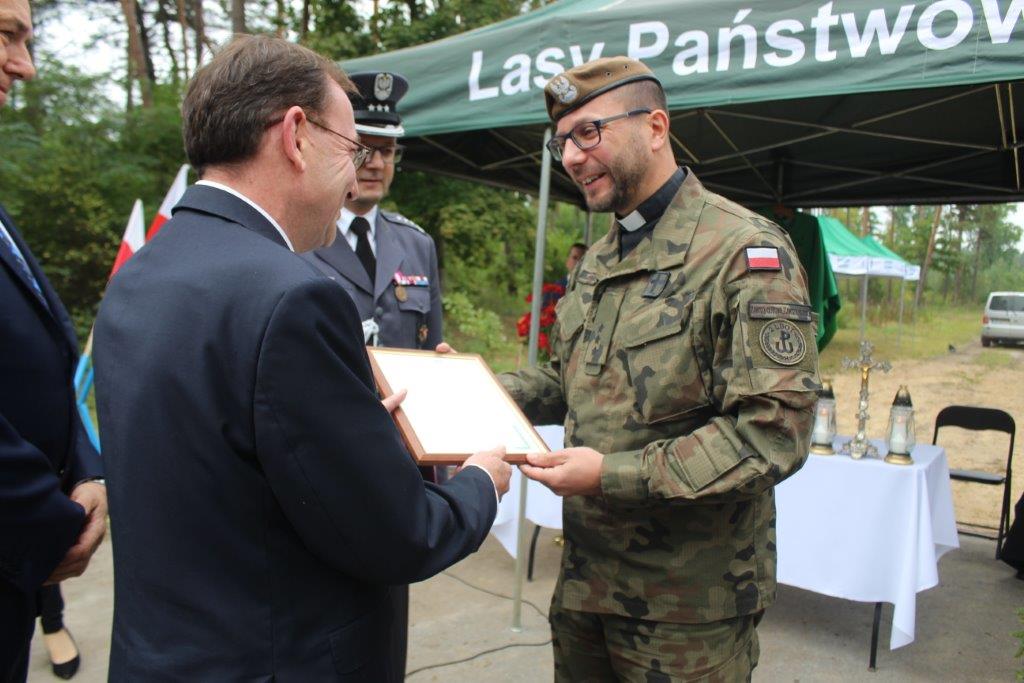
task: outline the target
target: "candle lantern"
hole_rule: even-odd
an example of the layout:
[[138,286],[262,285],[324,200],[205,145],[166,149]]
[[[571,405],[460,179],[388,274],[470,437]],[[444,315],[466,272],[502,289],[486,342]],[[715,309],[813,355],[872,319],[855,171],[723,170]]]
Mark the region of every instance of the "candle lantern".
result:
[[815,416],[812,430],[810,451],[815,454],[822,455],[834,455],[833,442],[836,432],[836,403],[830,378],[823,378],[822,385],[818,392],[818,398],[815,410]]
[[910,454],[916,442],[915,427],[912,400],[906,385],[901,385],[894,399],[889,418],[888,437],[888,448],[889,452],[885,459],[887,463],[902,465],[911,465],[913,461]]

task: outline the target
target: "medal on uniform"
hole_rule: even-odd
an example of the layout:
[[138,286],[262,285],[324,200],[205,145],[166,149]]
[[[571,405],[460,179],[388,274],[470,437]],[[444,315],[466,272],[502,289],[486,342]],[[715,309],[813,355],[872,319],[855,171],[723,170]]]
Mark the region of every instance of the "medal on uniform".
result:
[[395,298],[400,302],[405,302],[408,296],[406,290],[404,286],[397,283],[394,288]]

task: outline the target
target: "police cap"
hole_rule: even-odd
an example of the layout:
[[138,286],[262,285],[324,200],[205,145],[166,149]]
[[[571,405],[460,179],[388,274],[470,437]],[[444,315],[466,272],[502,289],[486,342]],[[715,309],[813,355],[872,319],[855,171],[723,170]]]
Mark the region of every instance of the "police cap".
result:
[[361,72],[348,75],[359,91],[359,95],[351,97],[356,131],[362,134],[397,138],[404,135],[401,118],[397,110],[397,103],[407,93],[409,86],[408,81],[401,75],[390,72]]

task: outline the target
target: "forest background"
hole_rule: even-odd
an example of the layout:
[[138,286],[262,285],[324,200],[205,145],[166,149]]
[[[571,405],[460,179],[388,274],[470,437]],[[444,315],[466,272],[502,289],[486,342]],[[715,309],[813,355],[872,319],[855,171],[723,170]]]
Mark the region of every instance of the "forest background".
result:
[[[83,341],[91,325],[135,198],[143,199],[148,225],[184,157],[180,136],[180,99],[187,79],[233,33],[270,33],[296,40],[338,61],[433,41],[520,14],[547,3],[539,0],[44,0],[32,2],[38,79],[15,89],[8,109],[0,114],[0,198],[13,216],[67,306]],[[434,236],[438,246],[445,297],[446,335],[459,349],[484,353],[499,370],[526,361],[515,323],[528,306],[524,300],[531,284],[537,205],[531,196],[438,176],[399,170],[386,206],[400,210]],[[907,291],[907,303],[917,300],[923,317],[950,306],[978,308],[990,290],[1024,290],[1024,254],[1021,250],[1022,229],[1010,219],[1014,205],[955,205],[829,209],[858,235],[872,235],[912,263],[923,265],[922,286]],[[545,282],[561,279],[568,247],[583,237],[585,214],[573,205],[553,204],[549,218]],[[117,56],[98,70],[61,60],[53,35],[68,36],[63,20],[71,12],[102,28],[70,39]],[[898,308],[899,285],[875,278],[871,283],[869,318],[874,325],[892,320]],[[841,287],[844,303],[839,326],[856,326],[857,282],[850,281]],[[592,239],[597,239],[609,226],[608,216],[596,216]]]

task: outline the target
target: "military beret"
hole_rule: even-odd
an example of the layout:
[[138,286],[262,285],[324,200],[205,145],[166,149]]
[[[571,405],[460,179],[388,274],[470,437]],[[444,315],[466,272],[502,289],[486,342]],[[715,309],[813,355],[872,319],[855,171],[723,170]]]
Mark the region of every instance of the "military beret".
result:
[[401,117],[397,111],[397,103],[408,91],[409,83],[402,75],[388,72],[363,72],[350,74],[350,78],[360,93],[351,97],[357,133],[397,138],[405,134],[401,123]]
[[644,80],[649,80],[661,84],[651,70],[641,62],[624,56],[597,59],[575,67],[555,76],[549,81],[544,90],[547,110],[550,118],[556,121],[598,96],[627,84]]

